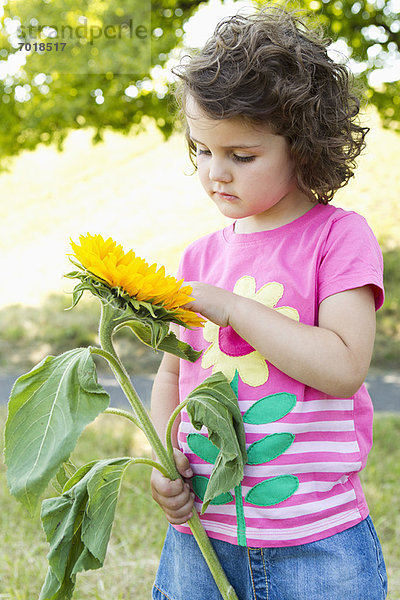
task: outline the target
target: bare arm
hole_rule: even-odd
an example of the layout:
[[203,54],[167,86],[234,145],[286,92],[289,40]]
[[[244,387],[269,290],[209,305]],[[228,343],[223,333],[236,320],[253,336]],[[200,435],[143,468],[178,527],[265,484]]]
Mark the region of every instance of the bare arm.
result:
[[186,305],[222,327],[229,325],[254,348],[279,369],[298,381],[334,396],[349,397],[355,393],[363,383],[370,364],[375,334],[375,313],[373,292],[370,286],[352,289],[328,297],[319,306],[319,326],[312,326],[297,322],[254,300],[245,298],[217,287],[195,282],[191,282],[196,300]]
[[[173,355],[165,353],[153,384],[151,402],[151,418],[158,434],[163,442],[165,441],[165,431],[170,415],[179,403],[178,379],[179,377],[179,359]],[[173,446],[177,447],[177,424],[174,428],[173,433]]]
[[[179,358],[166,353],[163,358],[153,385],[151,404],[151,415],[153,423],[162,441],[165,441],[165,431],[170,415],[179,403],[178,381],[179,375]],[[186,522],[191,516],[194,498],[193,492],[191,492],[189,484],[179,479],[172,481],[162,475],[158,470],[154,469],[151,478],[152,496],[164,511],[169,522],[179,524]],[[188,461],[184,454],[177,449],[177,436],[178,422],[173,429],[172,441],[174,448],[174,459],[179,472],[184,477],[190,478],[193,474]]]

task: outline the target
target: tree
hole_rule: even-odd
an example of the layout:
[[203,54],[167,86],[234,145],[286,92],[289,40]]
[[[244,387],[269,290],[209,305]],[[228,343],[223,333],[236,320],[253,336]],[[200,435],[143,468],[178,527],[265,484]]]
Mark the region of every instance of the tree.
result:
[[300,5],[314,14],[334,41],[341,40],[347,44],[349,56],[354,61],[353,65],[356,75],[363,87],[366,100],[377,108],[384,125],[400,131],[400,77],[395,81],[388,81],[375,85],[371,74],[397,62],[397,73],[400,73],[400,25],[399,2],[395,0],[301,0]]
[[[126,133],[133,129],[140,131],[144,114],[151,117],[166,137],[172,132],[175,120],[171,104],[171,95],[167,85],[155,85],[152,76],[155,67],[162,68],[168,60],[170,52],[180,43],[183,35],[183,25],[203,0],[121,0],[117,3],[109,0],[8,0],[0,24],[0,142],[3,158],[17,154],[23,149],[33,149],[40,143],[56,143],[60,149],[69,129],[91,127],[95,129],[94,141],[99,142],[106,127]],[[12,66],[17,62],[22,62],[26,62],[18,69]]]
[[[204,0],[121,0],[117,3],[109,0],[8,0],[0,24],[0,142],[3,158],[17,154],[23,149],[33,149],[40,143],[56,143],[60,149],[69,129],[91,127],[95,129],[94,142],[100,141],[104,130],[108,128],[125,133],[143,128],[143,116],[151,117],[167,139],[176,123],[168,80],[155,85],[154,80],[155,66],[160,71],[168,61],[171,51],[182,42],[184,23]],[[377,107],[384,124],[400,131],[400,81],[386,81],[375,87],[371,75],[396,60],[400,61],[398,0],[300,0],[300,6],[312,12],[334,40],[344,40],[358,76],[364,87],[366,100]],[[26,54],[26,63],[19,69],[12,66]],[[66,44],[64,51],[54,49],[57,42]],[[52,50],[40,50],[40,43],[51,46]],[[31,44],[19,50],[21,43]],[[266,0],[254,0],[257,5]]]

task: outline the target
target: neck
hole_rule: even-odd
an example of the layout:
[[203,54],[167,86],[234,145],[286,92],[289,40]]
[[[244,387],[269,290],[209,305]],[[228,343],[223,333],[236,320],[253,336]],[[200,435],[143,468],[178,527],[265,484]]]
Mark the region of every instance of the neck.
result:
[[304,194],[298,190],[295,192],[291,192],[284,198],[265,212],[243,218],[235,222],[235,233],[251,233],[272,230],[287,224],[300,217],[313,208],[317,204]]

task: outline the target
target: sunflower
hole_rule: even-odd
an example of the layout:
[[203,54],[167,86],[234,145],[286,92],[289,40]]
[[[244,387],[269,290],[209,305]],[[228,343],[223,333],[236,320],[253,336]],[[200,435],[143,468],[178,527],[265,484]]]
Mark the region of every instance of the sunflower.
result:
[[[111,289],[114,297],[121,299],[137,309],[144,306],[153,314],[156,308],[155,315],[172,316],[171,320],[175,320],[181,324],[190,327],[203,326],[203,320],[196,313],[181,307],[191,300],[192,286],[183,286],[183,280],[178,280],[172,276],[166,275],[164,266],[157,269],[157,264],[150,265],[131,250],[124,252],[122,245],[117,244],[111,237],[105,240],[101,235],[80,235],[80,246],[71,240],[71,244],[74,254],[70,255],[72,262],[85,273],[73,272],[69,277],[85,278],[86,284],[85,289],[99,290],[96,295],[104,296],[104,284]],[[86,281],[91,280],[92,288]]]

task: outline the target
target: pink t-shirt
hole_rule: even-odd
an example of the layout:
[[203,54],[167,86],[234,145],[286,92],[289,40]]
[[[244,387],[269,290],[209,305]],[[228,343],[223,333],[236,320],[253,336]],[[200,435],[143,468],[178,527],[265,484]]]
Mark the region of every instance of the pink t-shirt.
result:
[[[235,544],[257,547],[291,546],[322,539],[355,525],[367,516],[368,509],[357,473],[365,466],[372,443],[372,402],[364,384],[352,398],[337,398],[307,386],[291,378],[268,362],[230,327],[222,328],[208,321],[205,327],[192,330],[181,328],[181,338],[204,353],[194,364],[181,360],[179,385],[181,401],[212,372],[222,371],[236,390],[245,425],[248,459],[241,484],[209,506],[201,519],[209,536]],[[277,229],[249,234],[236,234],[233,225],[198,240],[185,249],[178,275],[188,281],[199,281],[215,285],[256,300],[289,317],[309,325],[318,325],[318,305],[330,295],[365,285],[373,286],[377,310],[383,303],[383,264],[381,250],[364,217],[337,207],[318,204],[301,217]],[[196,507],[200,511],[204,488],[213,466],[213,454],[204,439],[208,430],[196,431],[183,410],[178,437],[180,447],[189,459],[195,475],[193,485],[196,495]],[[187,525],[175,526],[180,531],[191,533]],[[286,341],[289,351],[291,341]]]

